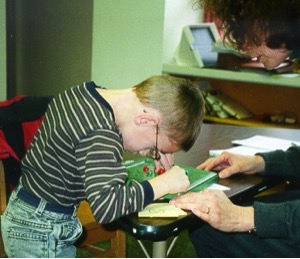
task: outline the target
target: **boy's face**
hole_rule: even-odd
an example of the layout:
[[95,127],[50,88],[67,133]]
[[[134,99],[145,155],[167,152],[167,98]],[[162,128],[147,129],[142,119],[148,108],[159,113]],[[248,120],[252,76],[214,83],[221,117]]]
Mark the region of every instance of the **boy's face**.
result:
[[286,48],[275,49],[271,49],[269,48],[264,44],[260,46],[248,47],[245,51],[246,53],[250,55],[251,58],[256,58],[258,62],[262,63],[266,69],[270,70],[275,68],[281,64],[290,54],[290,50],[289,52]]
[[159,130],[156,138],[156,131],[154,127],[151,129],[144,129],[142,133],[133,135],[127,136],[127,138],[124,137],[124,149],[130,152],[136,152],[143,156],[145,156],[149,153],[151,149],[157,149],[161,154],[165,154],[172,153],[179,151],[180,149],[177,144],[173,141],[171,141],[167,135],[165,135],[163,131]]
[[158,134],[157,143],[155,143],[151,146],[150,147],[139,151],[139,154],[143,156],[147,156],[148,155],[150,150],[153,149],[157,149],[159,153],[163,154],[167,154],[174,153],[180,150],[180,148],[166,136],[162,134]]

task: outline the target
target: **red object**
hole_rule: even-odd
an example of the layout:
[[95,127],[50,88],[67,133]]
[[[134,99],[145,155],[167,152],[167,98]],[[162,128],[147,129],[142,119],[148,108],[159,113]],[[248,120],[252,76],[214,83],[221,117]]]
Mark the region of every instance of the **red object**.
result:
[[[25,150],[27,150],[32,140],[42,121],[45,115],[41,115],[41,116],[37,118],[33,121],[21,121],[21,126],[23,130],[24,137],[23,142],[24,140],[24,144]],[[23,158],[18,156],[15,152],[10,146],[7,142],[2,129],[0,129],[0,159],[4,159],[10,156],[14,157],[17,161],[19,161]],[[27,96],[21,95],[14,98],[12,98],[12,99],[0,102],[0,107],[8,106],[15,102],[17,102],[21,100]]]
[[144,172],[148,172],[149,171],[149,167],[148,166],[144,166],[143,170]]
[[53,98],[49,96],[30,96],[20,95],[8,100],[0,102],[0,159],[2,160],[5,171],[5,181],[7,188],[6,192],[8,197],[17,184],[21,175],[21,160],[25,154],[44,117],[44,114],[50,101]]
[[165,173],[165,169],[161,168],[160,168],[158,172],[158,174],[162,174]]

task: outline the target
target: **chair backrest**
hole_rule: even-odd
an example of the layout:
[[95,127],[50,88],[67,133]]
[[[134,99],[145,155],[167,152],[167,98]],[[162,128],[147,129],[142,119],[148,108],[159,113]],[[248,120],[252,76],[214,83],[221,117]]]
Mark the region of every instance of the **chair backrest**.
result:
[[18,183],[21,173],[21,160],[24,156],[32,140],[42,121],[48,105],[52,98],[49,96],[17,96],[9,100],[3,101],[0,102],[0,157],[3,161],[3,166],[5,169],[6,175],[5,179],[6,183],[6,196],[8,197]]

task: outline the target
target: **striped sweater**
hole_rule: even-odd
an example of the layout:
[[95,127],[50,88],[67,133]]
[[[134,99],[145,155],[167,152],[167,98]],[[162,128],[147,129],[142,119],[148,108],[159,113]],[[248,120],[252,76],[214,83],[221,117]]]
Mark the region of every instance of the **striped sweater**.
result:
[[130,185],[125,185],[127,175],[125,167],[122,165],[123,153],[122,136],[115,122],[112,108],[97,91],[95,83],[91,82],[67,90],[53,99],[49,106],[44,119],[27,153],[22,162],[22,175],[21,182],[28,191],[51,203],[66,206],[77,206],[81,201],[86,199],[90,205],[96,220],[102,223],[108,223],[120,217],[140,210],[149,203],[153,201],[153,190],[147,181],[141,184],[134,182]]

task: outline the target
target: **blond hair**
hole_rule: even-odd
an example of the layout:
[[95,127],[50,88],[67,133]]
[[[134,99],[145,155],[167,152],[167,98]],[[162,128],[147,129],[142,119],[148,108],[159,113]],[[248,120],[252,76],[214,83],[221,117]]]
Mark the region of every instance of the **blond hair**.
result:
[[139,100],[143,105],[156,109],[161,114],[161,120],[159,126],[170,139],[170,140],[175,142],[182,150],[187,151],[192,147],[200,133],[202,123],[205,112],[204,100],[200,89],[193,83],[189,80],[165,75],[161,76],[153,76],[133,87],[133,90],[136,94]]

